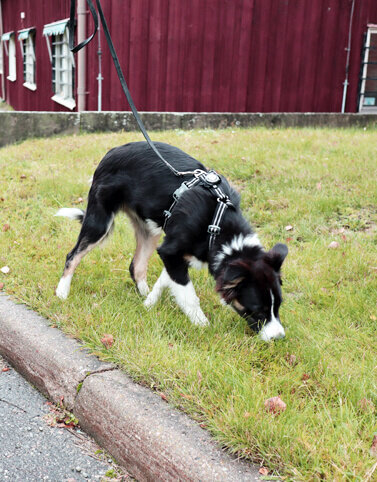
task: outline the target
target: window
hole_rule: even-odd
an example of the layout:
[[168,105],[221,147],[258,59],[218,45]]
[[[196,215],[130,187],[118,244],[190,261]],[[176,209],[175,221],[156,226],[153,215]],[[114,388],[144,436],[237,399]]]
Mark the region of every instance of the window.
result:
[[[15,41],[14,32],[9,32],[2,35],[2,40],[5,46],[5,49],[8,56],[8,74],[7,79],[11,81],[16,81],[16,48]],[[8,41],[8,46],[6,45]]]
[[366,34],[362,59],[361,80],[359,98],[359,111],[368,112],[377,111],[377,25],[370,25]]
[[18,38],[20,42],[21,49],[23,60],[23,72],[24,86],[32,90],[36,90],[36,85],[35,74],[36,68],[35,45],[35,29],[25,29],[18,32]]
[[68,18],[66,20],[45,25],[43,33],[46,37],[52,68],[52,89],[54,94],[52,100],[61,104],[70,109],[74,109],[76,105],[74,98],[74,87],[75,67],[73,55],[69,48],[68,27],[67,29]]

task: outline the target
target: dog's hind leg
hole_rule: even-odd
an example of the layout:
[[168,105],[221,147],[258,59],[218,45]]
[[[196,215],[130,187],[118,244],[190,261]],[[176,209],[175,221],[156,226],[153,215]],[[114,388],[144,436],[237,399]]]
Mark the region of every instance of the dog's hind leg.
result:
[[136,249],[133,258],[129,267],[130,274],[138,289],[142,296],[147,296],[149,292],[149,288],[147,282],[147,271],[149,259],[157,247],[161,233],[161,228],[154,226],[154,224],[151,220],[147,221],[142,220],[136,213],[128,209],[124,209],[124,210],[131,221],[134,229],[136,244]]
[[147,296],[149,292],[149,288],[147,282],[147,274],[148,262],[151,256],[157,247],[161,235],[150,236],[152,235],[146,236],[145,234],[135,230],[137,246],[134,256],[130,265],[130,273],[132,278],[136,284],[139,291],[142,296]]
[[65,300],[68,296],[70,291],[71,281],[75,270],[84,256],[90,252],[93,248],[97,246],[107,237],[111,230],[113,225],[114,217],[113,213],[108,214],[102,207],[94,206],[89,204],[76,245],[67,255],[63,274],[56,290],[56,295],[60,298]]

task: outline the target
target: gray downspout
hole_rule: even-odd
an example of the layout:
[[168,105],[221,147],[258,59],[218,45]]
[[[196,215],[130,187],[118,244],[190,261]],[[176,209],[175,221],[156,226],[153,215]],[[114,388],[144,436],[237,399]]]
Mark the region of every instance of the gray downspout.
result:
[[352,33],[352,29],[354,10],[355,0],[353,0],[351,8],[349,28],[348,35],[348,44],[346,49],[347,51],[346,65],[345,74],[345,80],[343,84],[344,85],[343,92],[342,105],[341,112],[345,114],[345,112],[347,93],[349,83],[348,78],[349,80],[349,71],[350,57],[351,47]]
[[[77,111],[81,112],[86,110],[86,49],[84,48],[78,52],[77,57],[77,79],[78,83],[77,90]],[[85,0],[78,0],[77,13],[77,44],[78,44],[85,40],[86,34],[86,5]]]
[[[5,74],[4,55],[3,42],[0,42],[0,47],[3,51],[2,60],[3,58],[3,64],[2,66],[3,68],[1,76],[1,88],[2,86],[1,97],[4,102],[6,100],[5,83]],[[3,26],[2,5],[2,1],[0,0],[0,39],[4,32],[3,31]]]
[[101,42],[100,29],[100,25],[99,25],[97,33],[98,39],[98,49],[97,53],[98,57],[98,74],[97,78],[98,84],[98,111],[101,112],[102,110],[102,82],[103,78],[102,73],[102,57]]

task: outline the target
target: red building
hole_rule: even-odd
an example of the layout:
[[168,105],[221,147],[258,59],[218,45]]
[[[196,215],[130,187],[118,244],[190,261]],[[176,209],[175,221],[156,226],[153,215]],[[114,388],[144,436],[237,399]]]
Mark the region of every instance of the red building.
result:
[[[377,110],[377,0],[101,0],[117,52],[136,105],[141,111],[299,112],[363,112]],[[69,51],[67,25],[70,0],[0,0],[0,96],[17,110],[59,111],[80,110],[130,110],[123,94],[102,32],[89,44],[84,53],[73,56]],[[76,38],[90,35],[94,26],[84,0],[78,0]]]

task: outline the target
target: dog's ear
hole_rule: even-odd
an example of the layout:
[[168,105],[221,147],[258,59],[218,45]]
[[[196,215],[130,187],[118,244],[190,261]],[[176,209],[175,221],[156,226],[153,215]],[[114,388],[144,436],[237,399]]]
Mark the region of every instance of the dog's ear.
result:
[[278,242],[265,256],[265,261],[277,272],[279,272],[282,265],[288,253],[288,248],[285,244],[279,243]]

